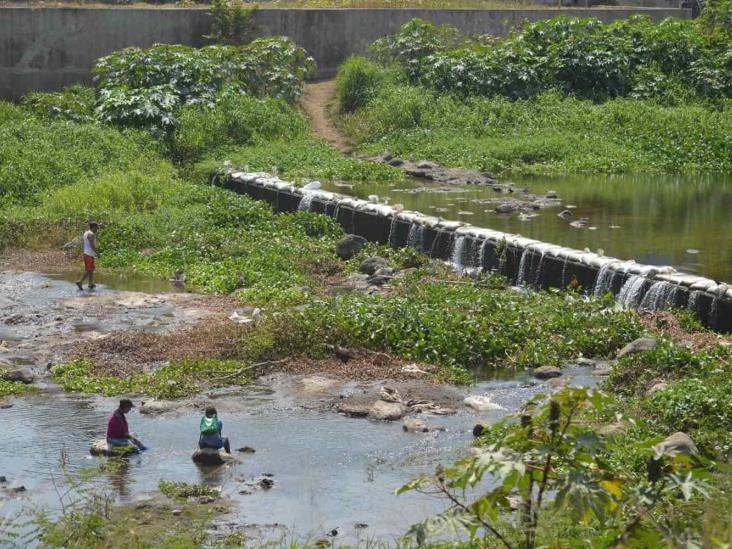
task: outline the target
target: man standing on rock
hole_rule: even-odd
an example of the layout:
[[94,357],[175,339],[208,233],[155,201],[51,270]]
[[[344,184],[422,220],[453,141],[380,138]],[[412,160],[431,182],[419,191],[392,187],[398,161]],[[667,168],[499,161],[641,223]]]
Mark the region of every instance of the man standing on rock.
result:
[[88,229],[83,236],[83,255],[85,268],[85,272],[81,278],[76,284],[79,290],[83,290],[83,282],[88,278],[88,289],[96,288],[93,282],[93,275],[95,268],[95,261],[99,254],[97,247],[96,233],[98,232],[98,225],[95,221],[88,224]]

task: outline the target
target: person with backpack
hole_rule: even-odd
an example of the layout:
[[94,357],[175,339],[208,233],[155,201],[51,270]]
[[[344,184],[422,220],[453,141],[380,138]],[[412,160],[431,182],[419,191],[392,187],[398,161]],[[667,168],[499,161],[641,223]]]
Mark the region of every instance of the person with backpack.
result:
[[206,408],[205,413],[200,422],[200,426],[199,449],[206,449],[208,448],[217,450],[223,448],[227,453],[231,454],[229,438],[222,436],[223,422],[218,418],[216,409],[211,406]]

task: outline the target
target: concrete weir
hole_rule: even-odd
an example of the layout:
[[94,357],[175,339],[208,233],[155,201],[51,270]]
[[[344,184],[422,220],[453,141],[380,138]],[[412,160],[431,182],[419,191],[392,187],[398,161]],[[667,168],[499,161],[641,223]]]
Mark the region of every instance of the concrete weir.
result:
[[621,305],[631,309],[659,310],[675,307],[693,311],[706,326],[721,332],[732,332],[732,287],[703,277],[678,272],[672,267],[648,266],[550,244],[516,235],[442,219],[317,189],[300,188],[269,174],[234,172],[227,178],[226,187],[232,191],[266,201],[278,212],[305,210],[327,215],[334,219],[348,232],[391,247],[412,246],[429,255],[452,263],[461,270],[497,271],[514,283],[538,288],[565,287],[570,284],[581,286],[587,294],[602,295],[608,292],[614,294]]

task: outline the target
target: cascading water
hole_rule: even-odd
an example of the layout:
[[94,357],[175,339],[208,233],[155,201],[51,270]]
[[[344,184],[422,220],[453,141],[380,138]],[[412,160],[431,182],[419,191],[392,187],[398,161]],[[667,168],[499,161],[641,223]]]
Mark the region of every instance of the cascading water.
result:
[[697,290],[690,293],[687,306],[687,310],[693,312],[697,312],[697,306],[699,297],[702,292]]
[[305,211],[311,211],[312,204],[314,196],[314,193],[304,193],[298,205],[298,210]]
[[398,244],[396,238],[396,232],[398,224],[398,218],[396,214],[392,216],[388,238],[388,245],[392,248],[397,248]]
[[536,270],[535,271],[534,276],[532,280],[532,284],[537,287],[540,286],[541,274],[544,267],[545,260],[546,254],[546,249],[540,250],[540,255]]
[[623,308],[634,308],[638,306],[642,300],[643,296],[642,292],[647,280],[644,276],[638,275],[633,275],[625,282],[618,295],[617,300]]
[[485,270],[486,260],[487,246],[489,242],[486,238],[481,244],[479,250],[479,262],[478,266],[481,270]]
[[407,239],[407,245],[416,249],[421,252],[423,251],[424,231],[424,226],[418,223],[413,222],[410,226]]
[[569,256],[565,254],[563,265],[561,277],[561,288],[566,288],[567,284],[568,284],[567,275],[569,260]]
[[532,246],[526,246],[523,251],[520,260],[517,278],[516,286],[521,286],[527,282],[530,268],[530,255],[532,252]]
[[616,273],[617,272],[613,269],[614,263],[607,263],[602,266],[597,277],[594,289],[594,294],[596,297],[600,297],[612,291],[612,283]]
[[640,302],[639,309],[649,311],[663,310],[673,306],[678,286],[665,281],[656,281],[651,287]]
[[454,241],[453,246],[451,257],[451,261],[458,269],[462,269],[466,266],[464,265],[465,257],[466,245],[467,241],[466,237],[462,235],[456,237]]

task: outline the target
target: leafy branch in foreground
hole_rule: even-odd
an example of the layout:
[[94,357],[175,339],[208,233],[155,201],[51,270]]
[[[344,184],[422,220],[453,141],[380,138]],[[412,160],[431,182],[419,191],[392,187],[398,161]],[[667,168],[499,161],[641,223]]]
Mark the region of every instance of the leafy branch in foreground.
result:
[[[611,402],[609,396],[599,391],[581,388],[565,388],[547,400],[545,396],[536,396],[516,416],[511,416],[489,429],[487,437],[497,441],[475,449],[474,454],[447,468],[439,467],[434,477],[422,476],[401,487],[396,493],[417,490],[444,496],[451,505],[446,512],[413,526],[409,533],[421,544],[429,537],[448,532],[467,532],[472,540],[483,539],[497,546],[533,548],[539,545],[542,530],[558,516],[568,517],[575,524],[586,526],[589,545],[629,545],[653,546],[664,541],[671,542],[689,534],[677,531],[655,512],[673,503],[706,497],[705,472],[698,458],[664,443],[653,446],[653,440],[642,444],[641,449],[647,457],[647,469],[643,475],[612,466],[613,437],[596,428],[588,418],[601,417]],[[512,510],[516,511],[515,520],[509,520]]]

